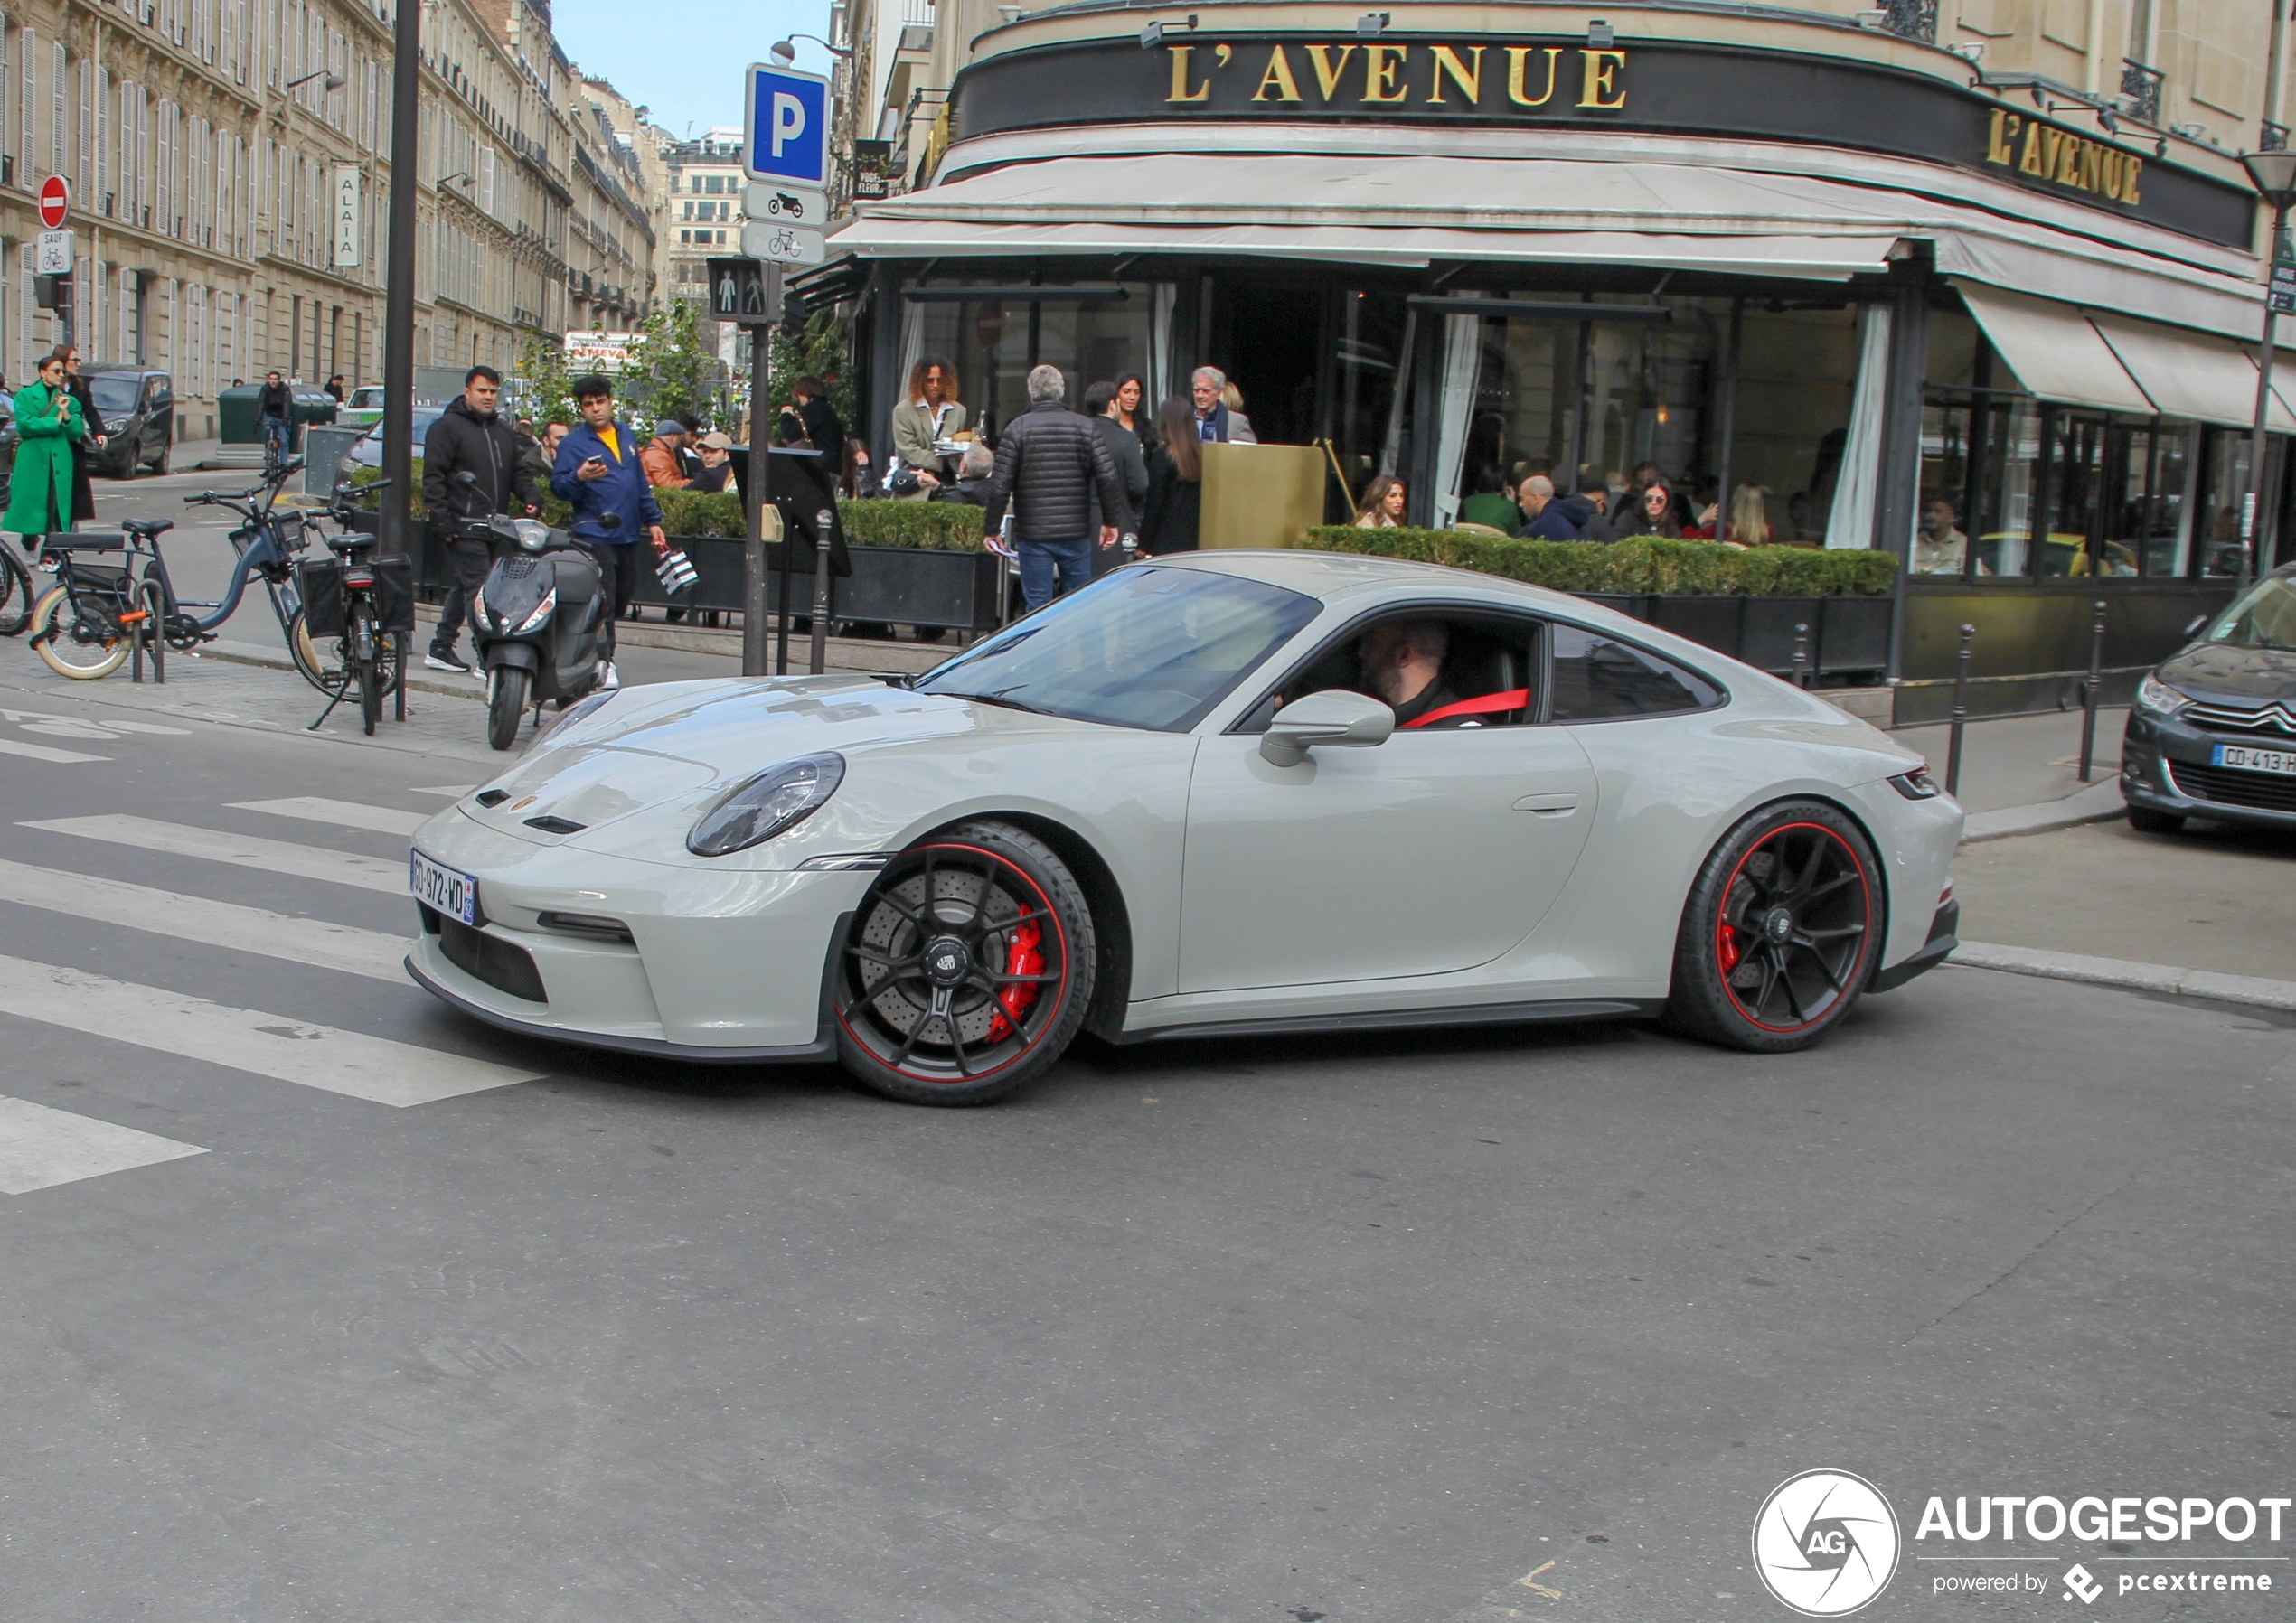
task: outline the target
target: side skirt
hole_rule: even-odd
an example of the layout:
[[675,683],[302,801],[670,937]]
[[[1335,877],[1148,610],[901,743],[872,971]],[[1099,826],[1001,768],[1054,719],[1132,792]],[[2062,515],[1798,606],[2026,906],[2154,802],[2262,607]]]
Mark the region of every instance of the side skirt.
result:
[[1124,1046],[1168,1039],[1318,1034],[1492,1026],[1656,1017],[1664,1009],[1664,999],[1596,999],[1529,1002],[1181,1024],[1119,1035],[1115,1040]]

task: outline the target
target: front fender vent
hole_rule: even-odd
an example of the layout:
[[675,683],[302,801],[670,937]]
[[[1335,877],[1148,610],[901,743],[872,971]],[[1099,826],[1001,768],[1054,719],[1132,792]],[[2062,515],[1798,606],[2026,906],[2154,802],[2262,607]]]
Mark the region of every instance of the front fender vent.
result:
[[541,831],[562,835],[569,835],[581,831],[586,828],[586,824],[552,814],[542,814],[524,820],[525,825]]

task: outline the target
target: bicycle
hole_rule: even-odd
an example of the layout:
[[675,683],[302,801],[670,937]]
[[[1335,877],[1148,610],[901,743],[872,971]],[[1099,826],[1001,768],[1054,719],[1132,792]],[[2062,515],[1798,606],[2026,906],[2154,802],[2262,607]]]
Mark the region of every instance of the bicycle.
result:
[[372,554],[379,538],[353,530],[352,485],[339,484],[326,513],[342,526],[342,534],[321,538],[332,558],[298,563],[297,576],[305,604],[305,624],[317,639],[333,637],[340,677],[327,705],[306,730],[317,730],[335,707],[357,690],[363,733],[373,735],[385,695],[396,694],[396,719],[405,720],[404,664],[414,629],[412,566],[408,559],[378,559]]
[[[185,652],[215,637],[215,630],[237,610],[250,580],[262,580],[297,671],[318,690],[333,697],[343,677],[325,665],[308,633],[294,570],[295,556],[307,545],[309,520],[300,510],[277,511],[278,491],[302,464],[298,458],[284,464],[257,486],[233,495],[209,492],[184,498],[187,505],[222,506],[245,521],[229,535],[239,558],[224,596],[219,601],[184,600],[176,595],[156,538],[174,524],[172,520],[125,520],[117,532],[69,532],[45,538],[42,558],[80,551],[124,550],[130,558],[119,568],[156,589],[156,635],[169,647]],[[83,576],[60,566],[57,584],[40,598],[31,615],[32,644],[53,671],[75,680],[96,680],[115,671],[133,652],[128,630],[136,622],[118,622],[111,601],[118,596],[104,565]]]
[[0,636],[13,637],[22,633],[29,624],[36,594],[30,573],[14,544],[0,540]]

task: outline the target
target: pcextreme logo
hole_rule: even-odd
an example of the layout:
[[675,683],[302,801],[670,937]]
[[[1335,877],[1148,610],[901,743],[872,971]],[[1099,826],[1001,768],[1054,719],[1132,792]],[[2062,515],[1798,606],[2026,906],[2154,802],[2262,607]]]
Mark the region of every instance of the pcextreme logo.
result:
[[1820,1469],[1800,1473],[1774,1488],[1760,1508],[1753,1529],[1753,1556],[1757,1573],[1774,1598],[1796,1613],[1813,1618],[1839,1618],[1856,1612],[1878,1596],[1896,1574],[1903,1540],[1895,1512],[1873,1483],[1849,1472]]

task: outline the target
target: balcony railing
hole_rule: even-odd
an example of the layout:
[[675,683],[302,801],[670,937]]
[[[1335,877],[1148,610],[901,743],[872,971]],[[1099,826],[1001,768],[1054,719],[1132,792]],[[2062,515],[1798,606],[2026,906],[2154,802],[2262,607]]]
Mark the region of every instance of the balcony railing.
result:
[[2261,125],[2259,151],[2283,151],[2288,149],[2289,126],[2265,118]]
[[1884,26],[1887,32],[1903,37],[1934,42],[1937,33],[1937,0],[1880,0],[1879,9],[1884,13]]
[[2131,59],[2123,59],[2121,86],[2122,106],[2131,117],[2142,122],[2159,127],[2164,76],[2160,70]]

